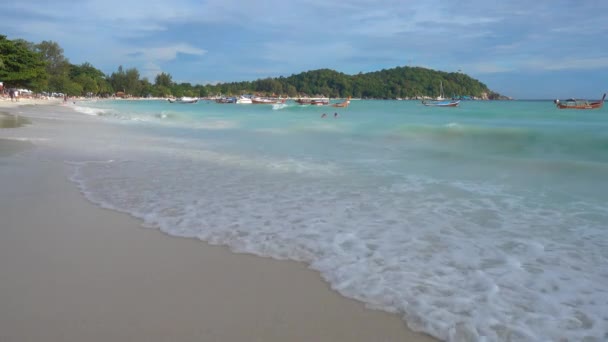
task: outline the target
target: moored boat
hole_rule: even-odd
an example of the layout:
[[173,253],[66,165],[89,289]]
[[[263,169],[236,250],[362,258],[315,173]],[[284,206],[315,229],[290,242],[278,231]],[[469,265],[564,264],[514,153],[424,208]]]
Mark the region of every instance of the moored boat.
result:
[[344,101],[339,103],[335,103],[330,106],[335,107],[340,107],[345,108],[343,107],[348,107],[350,103],[350,97],[349,97]]
[[237,99],[234,97],[221,97],[215,99],[215,102],[221,104],[233,104],[237,102]]
[[460,100],[451,99],[446,99],[444,94],[442,82],[440,80],[440,95],[434,100],[424,100],[423,99],[422,104],[426,106],[445,107],[456,107],[460,104]]
[[237,104],[251,104],[253,103],[251,97],[244,96],[240,96],[236,101]]
[[253,104],[270,104],[285,103],[285,99],[275,98],[266,98],[256,97],[251,99]]
[[190,103],[196,103],[198,102],[198,98],[192,97],[187,97],[185,96],[183,97],[171,99],[166,99],[171,103],[185,103],[183,104]]
[[602,107],[606,97],[606,93],[604,93],[602,99],[594,102],[590,102],[586,100],[574,99],[568,99],[563,102],[558,99],[554,101],[558,109],[598,109]]
[[327,105],[329,104],[329,98],[300,98],[293,100],[297,103],[301,105],[314,105],[318,106]]
[[460,100],[445,100],[441,101],[433,100],[430,101],[424,100],[423,99],[422,104],[426,106],[446,107],[455,107],[459,106]]

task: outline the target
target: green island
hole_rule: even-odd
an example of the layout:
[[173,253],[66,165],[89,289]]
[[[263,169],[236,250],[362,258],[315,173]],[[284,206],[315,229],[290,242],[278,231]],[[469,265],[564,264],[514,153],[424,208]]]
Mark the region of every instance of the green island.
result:
[[37,44],[20,39],[10,40],[0,34],[0,79],[4,84],[5,89],[10,87],[31,89],[34,93],[63,94],[68,96],[173,97],[189,96],[196,97],[221,96],[234,96],[253,93],[270,96],[296,97],[301,96],[325,96],[333,98],[408,99],[439,96],[441,87],[447,97],[479,99],[505,99],[507,98],[491,90],[483,83],[461,72],[445,72],[419,67],[404,66],[372,72],[349,75],[334,70],[324,69],[308,71],[286,77],[267,78],[250,81],[234,82],[204,85],[174,82],[171,74],[163,72],[157,75],[152,83],[147,77],[142,77],[136,68],[125,69],[121,66],[109,76],[88,62],[77,65],[70,63],[59,44],[52,41],[43,41]]

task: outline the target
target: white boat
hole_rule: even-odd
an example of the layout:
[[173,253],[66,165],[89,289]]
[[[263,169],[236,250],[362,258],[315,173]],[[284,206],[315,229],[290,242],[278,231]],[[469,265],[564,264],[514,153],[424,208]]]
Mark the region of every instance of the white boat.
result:
[[253,102],[251,98],[249,97],[244,96],[240,96],[236,101],[237,104],[252,104]]
[[285,103],[286,99],[276,98],[267,98],[255,97],[251,99],[253,104],[270,104]]
[[196,103],[198,102],[198,98],[192,97],[188,97],[184,96],[176,99],[169,99],[167,100],[171,103]]

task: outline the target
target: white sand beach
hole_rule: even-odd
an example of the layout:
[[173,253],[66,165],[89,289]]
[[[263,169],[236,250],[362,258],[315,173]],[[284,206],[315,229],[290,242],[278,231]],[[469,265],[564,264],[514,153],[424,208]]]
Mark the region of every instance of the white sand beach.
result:
[[[226,248],[209,245],[199,240],[172,237],[153,229],[142,228],[140,221],[125,214],[101,208],[89,202],[68,179],[70,165],[33,153],[37,148],[28,130],[46,119],[32,116],[30,125],[0,129],[0,342],[44,341],[367,341],[433,341],[430,337],[410,331],[399,316],[366,308],[363,303],[338,295],[317,273],[300,263],[232,253]],[[45,106],[46,100],[22,100],[19,104],[0,100],[0,112],[17,114],[22,104],[38,105],[34,110],[49,113],[60,106]],[[61,120],[48,120],[43,127],[53,135],[74,127]]]

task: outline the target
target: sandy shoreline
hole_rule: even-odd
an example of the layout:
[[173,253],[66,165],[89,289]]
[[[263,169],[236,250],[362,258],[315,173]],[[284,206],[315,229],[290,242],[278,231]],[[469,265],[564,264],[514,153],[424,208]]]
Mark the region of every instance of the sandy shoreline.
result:
[[[67,178],[69,166],[60,162],[41,160],[29,153],[30,143],[3,139],[5,130],[28,129],[24,127],[0,129],[0,238],[0,341],[348,341],[432,341],[428,336],[411,332],[397,315],[368,309],[361,303],[341,296],[330,289],[317,272],[308,269],[303,264],[232,253],[227,248],[211,246],[197,240],[171,237],[156,230],[142,228],[139,221],[125,214],[99,208],[87,201]],[[0,101],[0,110],[10,113],[14,108],[2,108],[6,102]]]

